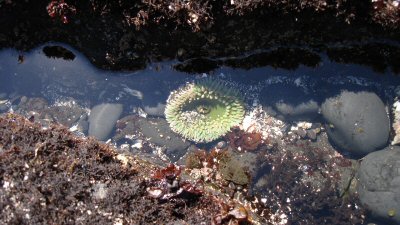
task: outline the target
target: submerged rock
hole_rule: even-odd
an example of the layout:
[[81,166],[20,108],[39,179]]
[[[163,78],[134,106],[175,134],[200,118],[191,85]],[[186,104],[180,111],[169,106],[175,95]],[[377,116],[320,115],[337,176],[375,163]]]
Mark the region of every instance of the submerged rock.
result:
[[364,155],[384,147],[387,143],[389,136],[389,119],[383,102],[375,93],[367,92],[360,92],[356,93],[352,92],[344,91],[339,96],[327,99],[322,105],[322,115],[328,124],[327,129],[328,136],[333,143],[339,147],[356,155]]
[[39,97],[35,97],[29,98],[25,96],[22,96],[15,112],[25,115],[27,117],[31,117],[35,121],[40,122],[44,126],[49,126],[50,123],[55,122],[59,123],[65,126],[70,128],[71,131],[82,134],[86,134],[88,129],[87,122],[88,110],[84,107],[78,104],[74,98],[69,98],[58,101],[52,105],[49,105],[47,99]]
[[160,117],[164,117],[165,105],[166,107],[165,103],[169,95],[169,90],[164,82],[160,81],[157,79],[153,80],[146,81],[147,84],[142,87],[141,87],[143,91],[143,97],[142,102],[144,111],[149,115],[154,116]]
[[100,140],[105,140],[109,135],[122,112],[123,108],[122,104],[113,104],[107,103],[105,104],[100,104],[92,108],[89,118],[89,136],[93,136]]
[[301,84],[297,85],[284,83],[278,84],[269,85],[261,91],[260,97],[260,101],[263,106],[270,114],[275,115],[280,119],[288,121],[313,120],[318,117],[319,105],[319,97],[312,93],[304,89],[304,88]]
[[159,103],[158,102],[156,106],[147,106],[145,105],[144,107],[144,111],[149,115],[155,116],[164,117],[165,105],[166,104]]
[[366,156],[361,163],[358,175],[358,184],[357,188],[361,202],[372,211],[372,214],[379,217],[398,224],[400,223],[400,147],[396,146],[386,147],[384,150],[371,153]]
[[258,159],[256,154],[250,153],[245,153],[238,155],[234,154],[231,152],[227,152],[227,154],[219,163],[219,172],[221,173],[221,177],[227,181],[231,181],[236,184],[243,185],[248,185],[251,181],[251,174],[255,172]]
[[138,118],[137,123],[139,129],[145,137],[149,139],[149,141],[157,145],[165,147],[165,154],[169,157],[171,161],[175,162],[186,153],[186,151],[190,144],[190,142],[184,140],[178,135],[171,130],[168,124],[165,119],[157,118]]

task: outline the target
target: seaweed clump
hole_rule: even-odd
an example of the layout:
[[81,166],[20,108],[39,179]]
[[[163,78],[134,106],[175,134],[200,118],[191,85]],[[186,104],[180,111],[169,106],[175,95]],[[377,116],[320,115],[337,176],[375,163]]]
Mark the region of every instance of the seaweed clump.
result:
[[[181,198],[167,199],[160,204],[159,199],[152,198],[146,189],[153,186],[149,176],[153,171],[157,171],[153,165],[126,155],[119,154],[108,146],[91,138],[85,139],[76,137],[66,128],[54,124],[46,129],[20,116],[12,114],[0,116],[0,207],[0,224],[91,224],[95,223],[104,224],[199,224],[205,221],[212,222],[221,210],[221,203],[206,195],[197,195],[197,200],[188,202]],[[171,168],[163,171],[163,180],[165,174],[175,174],[176,169]],[[180,187],[185,186],[185,182],[180,182]],[[186,185],[186,190],[191,191],[190,187]]]
[[230,145],[233,149],[236,149],[240,151],[251,151],[255,150],[263,143],[262,136],[260,133],[254,131],[250,133],[248,128],[246,132],[237,127],[234,127],[231,131],[231,132],[226,135]]
[[245,110],[243,102],[239,96],[239,92],[229,87],[221,81],[209,78],[198,80],[196,83],[190,83],[181,88],[176,91],[172,92],[167,101],[165,112],[166,118],[169,123],[172,130],[190,140],[197,142],[210,142],[220,137],[228,132],[232,127],[242,122]]

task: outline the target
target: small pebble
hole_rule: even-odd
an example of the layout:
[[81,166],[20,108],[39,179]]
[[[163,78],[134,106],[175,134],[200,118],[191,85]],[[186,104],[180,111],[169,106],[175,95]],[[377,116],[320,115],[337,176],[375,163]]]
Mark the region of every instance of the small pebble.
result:
[[227,147],[227,143],[225,141],[221,141],[217,143],[216,146],[217,149],[223,149]]
[[307,137],[312,140],[316,140],[317,136],[316,137],[316,132],[313,130],[307,130]]
[[227,214],[234,216],[237,219],[241,220],[242,219],[246,219],[248,215],[247,212],[247,211],[244,207],[240,206],[236,207]]
[[230,182],[228,186],[230,189],[235,190],[236,188],[234,183],[232,182]]
[[300,128],[296,131],[296,135],[297,133],[301,138],[305,138],[307,134],[307,133],[304,129]]

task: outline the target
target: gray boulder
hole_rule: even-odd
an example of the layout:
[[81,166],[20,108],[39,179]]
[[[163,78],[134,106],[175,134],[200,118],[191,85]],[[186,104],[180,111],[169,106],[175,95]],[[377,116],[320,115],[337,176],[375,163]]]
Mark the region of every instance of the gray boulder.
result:
[[90,113],[89,118],[89,136],[93,136],[100,140],[105,140],[109,135],[113,129],[116,122],[120,116],[123,110],[122,104],[111,104],[108,103],[104,104],[100,104],[93,107]]
[[389,136],[390,127],[389,120],[384,104],[376,94],[371,92],[360,92],[356,93],[352,92],[344,91],[339,96],[327,99],[321,106],[322,115],[328,124],[327,128],[327,132],[330,139],[335,145],[355,155],[365,155],[376,150],[383,148],[387,143]]
[[362,160],[358,174],[358,184],[357,188],[361,202],[364,206],[371,210],[372,214],[378,217],[392,222],[395,224],[400,224],[400,147],[396,146],[390,146],[383,150],[374,152],[369,154]]

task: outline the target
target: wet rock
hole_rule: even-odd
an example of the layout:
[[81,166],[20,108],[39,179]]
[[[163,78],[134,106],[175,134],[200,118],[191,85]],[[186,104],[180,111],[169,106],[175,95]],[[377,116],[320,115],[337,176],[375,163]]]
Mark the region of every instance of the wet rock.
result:
[[2,99],[0,95],[0,112],[8,110],[8,109],[10,105],[10,101],[6,99]]
[[117,121],[116,126],[117,129],[115,135],[112,139],[117,143],[123,141],[127,139],[136,139],[139,137],[137,133],[138,129],[136,125],[135,126],[137,119],[140,117],[133,115],[129,115],[122,118]]
[[310,101],[300,103],[296,105],[297,104],[292,104],[283,102],[283,101],[275,103],[275,107],[277,111],[285,117],[294,117],[298,119],[302,118],[306,118],[307,114],[308,115],[316,114],[314,115],[315,117],[319,109],[318,103],[317,102],[313,100],[308,100]]
[[372,214],[376,216],[398,224],[400,223],[400,147],[396,146],[386,147],[384,150],[371,153],[366,156],[361,163],[358,174],[358,184],[357,188],[361,202],[372,211]]
[[29,117],[33,116],[34,120],[35,120],[46,126],[52,122],[56,122],[70,128],[74,132],[78,130],[82,134],[87,132],[87,127],[83,125],[87,122],[87,109],[77,104],[75,100],[71,98],[67,100],[58,102],[52,105],[48,105],[47,101],[42,98],[29,98],[23,95],[20,99],[16,112],[17,112],[26,116]]
[[20,104],[25,104],[28,99],[26,96],[22,96],[20,99]]
[[93,136],[100,140],[104,140],[108,137],[114,126],[116,122],[122,113],[123,107],[121,104],[113,104],[108,103],[104,104],[100,104],[92,108],[89,118],[89,136]]
[[155,116],[164,117],[165,106],[167,105],[161,103],[157,103],[157,105],[155,107],[151,106],[146,106],[144,107],[144,111],[149,115]]
[[[340,176],[339,181],[338,179],[336,188],[338,192],[339,196],[343,196],[347,194],[354,194],[356,191],[355,183],[356,183],[355,175],[358,170],[359,166],[359,162],[356,160],[352,160],[344,158],[336,157],[338,158],[331,160],[335,163],[333,164],[334,168],[334,172],[335,170]],[[341,159],[342,163],[340,161]]]
[[276,68],[295,69],[302,65],[311,67],[315,67],[319,64],[321,60],[320,56],[313,52],[306,49],[294,48],[284,48],[282,47],[268,52],[256,53],[246,57],[242,58],[228,59],[222,62],[226,65],[237,68],[243,68],[248,69],[256,67],[269,66]]
[[216,148],[219,149],[225,149],[227,147],[227,143],[224,141],[220,141],[216,144]]
[[314,140],[312,141],[316,140],[317,136],[317,132],[313,129],[314,130],[307,130],[306,135],[309,139]]
[[389,68],[394,72],[398,73],[400,71],[399,64],[395,62],[398,57],[400,52],[400,48],[386,43],[369,43],[364,45],[357,44],[346,46],[329,48],[327,51],[327,54],[330,59],[336,62],[343,63],[354,63],[362,65],[366,65],[373,68],[374,71],[383,72]]
[[42,98],[38,98],[34,97],[35,98],[31,98],[25,99],[27,98],[23,96],[21,99],[20,103],[18,106],[18,112],[21,112],[26,111],[24,112],[34,111],[38,112],[42,111],[49,106],[46,100]]
[[149,138],[149,141],[157,145],[162,146],[166,148],[165,153],[170,159],[170,160],[174,162],[176,161],[185,154],[190,144],[190,142],[184,140],[178,135],[171,130],[168,124],[165,119],[155,118],[139,118],[137,121],[137,125],[141,132],[145,137]]
[[44,48],[43,46],[43,51],[47,57],[52,58],[61,58],[65,60],[74,60],[75,56],[76,57],[74,53],[67,49],[62,46],[45,46]]
[[4,112],[8,110],[10,108],[5,104],[0,104],[0,112]]
[[359,92],[357,93],[345,91],[336,97],[327,99],[322,105],[322,115],[328,124],[327,129],[328,136],[333,143],[340,148],[356,155],[364,155],[384,147],[387,143],[389,135],[389,119],[386,112],[384,103],[382,101],[375,93],[367,92]]
[[87,127],[85,127],[84,123],[87,123],[87,111],[81,106],[77,104],[73,101],[69,101],[69,102],[60,103],[59,105],[53,105],[49,107],[49,108],[43,111],[45,113],[55,121],[64,125],[65,126],[70,127],[78,123],[81,125],[79,130],[83,132],[87,132]]
[[275,84],[267,86],[261,91],[260,96],[260,102],[263,106],[263,108],[275,113],[278,118],[286,121],[313,120],[319,116],[318,112],[319,110],[318,98],[314,94],[304,90],[301,84],[299,86],[290,84],[282,83],[280,84]]
[[391,145],[395,145],[400,144],[400,102],[398,99],[393,105],[392,110],[393,118],[394,120],[392,124],[392,128],[394,132],[394,136],[392,142],[391,140]]
[[307,134],[307,131],[301,128],[300,128],[296,131],[296,135],[297,133],[301,138],[305,138]]
[[88,133],[89,124],[88,120],[88,116],[87,114],[83,114],[79,119],[74,126],[72,126],[69,130],[73,132],[77,135],[83,135]]
[[210,59],[204,58],[196,58],[194,59],[190,59],[182,63],[180,63],[174,66],[175,69],[179,71],[191,73],[204,73],[209,72],[217,68],[218,68],[218,62]]
[[143,88],[143,100],[142,98],[143,107],[144,111],[149,115],[153,116],[164,117],[165,103],[169,95],[169,91],[164,83],[158,81],[145,85]]
[[[191,145],[187,148],[186,153],[186,154],[177,161],[174,163],[177,165],[183,165],[186,167],[184,168],[195,169],[200,169],[203,167],[203,163],[200,157],[199,156],[200,151],[195,145]],[[202,175],[197,176],[200,178],[201,176]]]
[[222,159],[219,163],[219,169],[222,178],[226,180],[231,181],[235,184],[242,185],[246,185],[250,183],[251,179],[251,175],[255,173],[257,162],[258,160],[257,155],[249,152],[238,155],[231,153],[227,153],[227,156]]

